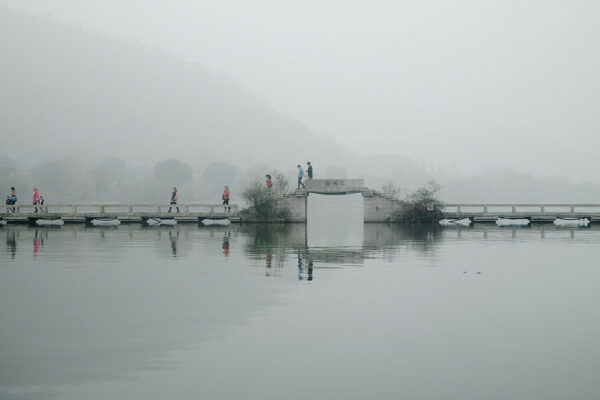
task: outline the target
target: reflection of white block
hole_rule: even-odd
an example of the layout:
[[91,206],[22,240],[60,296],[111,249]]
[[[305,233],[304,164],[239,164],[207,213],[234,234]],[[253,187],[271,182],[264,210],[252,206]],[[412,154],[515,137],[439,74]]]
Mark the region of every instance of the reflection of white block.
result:
[[60,226],[64,225],[64,221],[61,219],[38,219],[37,221],[36,219],[36,224],[40,226]]
[[574,227],[581,226],[587,226],[591,223],[590,222],[588,218],[557,218],[552,222],[557,226]]
[[217,220],[209,219],[203,219],[202,222],[203,225],[218,225],[225,226],[230,224],[232,222],[228,219],[215,219]]
[[159,225],[172,226],[177,224],[177,221],[174,219],[164,219],[154,218],[150,218],[145,222],[150,226],[157,226]]
[[499,226],[527,226],[530,224],[530,220],[526,218],[498,218],[495,223]]
[[322,195],[311,193],[308,198],[307,211],[307,245],[310,247],[362,247],[363,243],[364,225],[364,206],[362,194],[358,193],[349,195]]
[[92,225],[97,226],[116,226],[120,224],[120,219],[119,221],[116,217],[111,219],[94,219],[90,221]]

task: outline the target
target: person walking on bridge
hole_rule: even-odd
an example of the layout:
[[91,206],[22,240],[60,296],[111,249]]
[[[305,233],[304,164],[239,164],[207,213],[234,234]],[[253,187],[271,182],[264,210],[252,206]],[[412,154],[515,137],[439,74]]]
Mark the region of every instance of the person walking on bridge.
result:
[[[170,205],[177,205],[178,196],[176,187],[173,187],[173,190],[171,198]],[[179,213],[180,211],[178,206],[176,206],[177,212]],[[168,211],[170,214],[172,207],[171,208],[170,206]]]
[[222,196],[224,208],[225,212],[231,212],[231,207],[229,206],[230,194],[230,190],[227,185],[225,186],[224,187],[224,191]]
[[301,188],[299,187],[302,186],[302,188],[305,188],[305,186],[302,181],[304,176],[304,171],[301,166],[300,164],[297,165],[298,171],[298,181],[297,190]]
[[308,179],[312,179],[313,177],[313,168],[310,161],[308,161],[307,164],[308,165],[307,170],[307,175]]
[[[18,199],[17,200],[17,196],[15,187],[11,187],[10,204],[14,206],[16,203]],[[16,212],[16,208],[14,207],[12,207],[12,211],[13,213]]]
[[35,213],[38,213],[38,209],[37,205],[39,204],[40,200],[39,192],[37,188],[34,187],[33,190],[33,205],[36,206],[35,209]]

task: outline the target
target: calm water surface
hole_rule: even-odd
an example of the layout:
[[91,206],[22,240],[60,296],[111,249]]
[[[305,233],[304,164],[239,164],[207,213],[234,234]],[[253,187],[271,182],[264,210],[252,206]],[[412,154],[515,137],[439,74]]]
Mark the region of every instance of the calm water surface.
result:
[[596,399],[600,397],[600,311],[600,230],[596,228],[569,230],[546,226],[510,230],[482,224],[470,229],[407,229],[379,224],[331,224],[318,219],[306,225],[202,227],[187,225],[165,228],[144,228],[135,224],[103,229],[70,224],[59,228],[34,228],[10,225],[0,228],[0,337],[0,399],[292,399]]

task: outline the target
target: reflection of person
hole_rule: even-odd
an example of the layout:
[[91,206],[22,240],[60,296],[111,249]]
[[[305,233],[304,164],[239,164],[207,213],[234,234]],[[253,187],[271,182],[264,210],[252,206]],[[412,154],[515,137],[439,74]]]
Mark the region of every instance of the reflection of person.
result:
[[231,207],[229,206],[230,194],[230,189],[227,187],[229,186],[224,186],[224,191],[222,197],[224,208],[225,212],[229,212],[231,211]]
[[177,253],[177,241],[179,233],[179,231],[178,230],[175,236],[173,233],[174,232],[169,232],[169,236],[171,243],[171,248],[173,257],[176,257]]
[[33,253],[34,257],[38,257],[36,256],[38,255],[40,246],[43,246],[43,239],[42,235],[38,235],[38,231],[36,230],[34,234],[33,243]]
[[13,232],[8,232],[6,236],[6,240],[7,250],[11,254],[11,258],[14,259],[16,255],[17,249],[16,234],[13,230]]
[[[177,203],[178,197],[177,190],[174,186],[171,198],[170,205],[176,205]],[[170,206],[168,211],[170,214],[172,207],[171,208]],[[180,213],[179,207],[176,207],[178,213],[179,211]]]
[[304,274],[303,261],[300,251],[298,251],[298,280],[301,281],[304,279],[303,274]]
[[270,276],[270,273],[272,265],[272,255],[271,253],[267,253],[266,256],[266,267],[267,269],[265,274],[266,276]]
[[302,181],[302,180],[304,176],[304,171],[301,166],[300,164],[297,165],[298,171],[298,182],[297,189],[300,189],[301,185],[303,188],[305,187]]
[[223,238],[223,243],[222,245],[224,256],[227,257],[229,256],[230,246],[229,240],[230,236],[230,231],[226,232]]
[[309,261],[308,266],[308,276],[307,280],[310,281],[314,280],[313,279],[313,262],[311,261]]

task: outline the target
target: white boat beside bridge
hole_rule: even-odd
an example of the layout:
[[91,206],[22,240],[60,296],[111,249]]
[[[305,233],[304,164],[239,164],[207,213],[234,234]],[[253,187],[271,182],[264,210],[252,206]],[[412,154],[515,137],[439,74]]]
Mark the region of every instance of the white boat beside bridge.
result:
[[577,204],[553,203],[534,204],[530,203],[475,203],[471,204],[467,203],[445,203],[443,211],[444,217],[450,219],[472,218],[473,222],[486,222],[495,223],[500,219],[504,220],[511,219],[528,219],[530,223],[553,223],[557,220],[578,220],[587,219],[588,223],[600,222],[600,204],[579,203]]
[[119,223],[128,223],[143,222],[149,219],[162,220],[174,220],[179,223],[197,223],[205,219],[211,219],[216,220],[227,219],[233,222],[240,222],[237,204],[230,204],[231,210],[225,211],[221,204],[179,204],[175,206],[167,204],[49,204],[41,206],[25,205],[0,205],[0,220],[10,223],[25,223],[43,220],[61,219],[65,223],[78,223],[85,222],[95,225],[115,225]]

